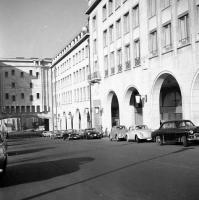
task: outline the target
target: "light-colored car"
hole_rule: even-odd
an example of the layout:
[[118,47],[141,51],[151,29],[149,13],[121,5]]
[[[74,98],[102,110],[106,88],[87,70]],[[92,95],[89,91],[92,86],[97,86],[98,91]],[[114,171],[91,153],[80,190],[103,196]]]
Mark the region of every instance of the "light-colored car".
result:
[[116,125],[118,126],[113,126],[110,133],[109,138],[111,141],[114,140],[118,141],[121,140],[126,140],[126,138],[127,128],[123,125]]
[[43,131],[42,134],[43,137],[50,137],[50,136],[52,133],[52,131]]
[[142,141],[142,140],[146,140],[151,141],[152,139],[152,130],[147,127],[149,126],[145,125],[136,125],[138,126],[133,126],[129,127],[129,130],[126,135],[127,135],[127,141],[131,141],[132,140],[137,142],[138,143]]

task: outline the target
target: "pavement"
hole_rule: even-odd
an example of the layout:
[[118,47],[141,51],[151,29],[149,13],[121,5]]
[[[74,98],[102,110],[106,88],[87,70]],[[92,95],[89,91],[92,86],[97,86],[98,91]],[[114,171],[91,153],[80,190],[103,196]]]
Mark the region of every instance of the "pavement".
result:
[[0,200],[29,200],[33,199],[52,200],[56,199],[87,200],[186,200],[199,200],[199,192],[198,188],[199,182],[199,144],[194,144],[186,148],[181,145],[174,144],[160,146],[151,142],[144,142],[139,144],[132,142],[120,141],[122,142],[112,142],[107,138],[91,140],[64,141],[59,139],[53,140],[46,138],[18,138],[18,139],[8,139],[8,164],[7,173],[0,182]]

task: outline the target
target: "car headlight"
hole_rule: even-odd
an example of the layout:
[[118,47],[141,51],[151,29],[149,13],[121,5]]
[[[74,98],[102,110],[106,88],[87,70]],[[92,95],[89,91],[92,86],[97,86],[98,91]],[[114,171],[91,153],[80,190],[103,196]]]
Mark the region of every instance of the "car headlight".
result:
[[190,129],[189,134],[193,134],[194,133],[192,129],[191,131]]

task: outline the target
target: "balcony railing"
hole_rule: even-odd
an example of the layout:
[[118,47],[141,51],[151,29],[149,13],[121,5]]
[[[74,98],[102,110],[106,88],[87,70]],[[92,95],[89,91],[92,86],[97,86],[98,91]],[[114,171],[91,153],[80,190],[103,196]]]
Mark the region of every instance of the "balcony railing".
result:
[[140,57],[136,57],[138,58],[135,58],[135,65],[136,67],[140,66],[141,62],[140,64]]
[[108,70],[107,68],[104,72],[105,77],[108,77]]
[[111,69],[111,75],[115,74],[115,68],[113,66]]
[[121,72],[122,72],[122,65],[120,64],[116,67],[118,67],[118,73]]
[[131,68],[131,64],[130,60],[125,62],[126,70],[132,69]]
[[96,83],[101,81],[101,76],[99,71],[96,71],[94,72],[89,75],[88,76],[88,81],[92,83]]

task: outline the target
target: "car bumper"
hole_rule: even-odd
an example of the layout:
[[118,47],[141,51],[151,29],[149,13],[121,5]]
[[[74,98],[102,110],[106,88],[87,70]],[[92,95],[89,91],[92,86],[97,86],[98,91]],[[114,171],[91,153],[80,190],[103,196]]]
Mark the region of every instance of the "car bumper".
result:
[[195,135],[189,135],[187,139],[189,141],[199,141],[199,134]]

